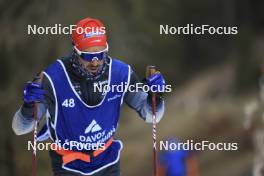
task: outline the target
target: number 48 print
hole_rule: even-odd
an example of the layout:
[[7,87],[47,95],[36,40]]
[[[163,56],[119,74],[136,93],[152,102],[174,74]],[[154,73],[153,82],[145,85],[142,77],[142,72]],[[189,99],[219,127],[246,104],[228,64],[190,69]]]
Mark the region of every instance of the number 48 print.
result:
[[72,108],[75,107],[75,103],[73,98],[69,98],[71,99],[65,99],[62,104],[62,106],[69,108],[68,107]]

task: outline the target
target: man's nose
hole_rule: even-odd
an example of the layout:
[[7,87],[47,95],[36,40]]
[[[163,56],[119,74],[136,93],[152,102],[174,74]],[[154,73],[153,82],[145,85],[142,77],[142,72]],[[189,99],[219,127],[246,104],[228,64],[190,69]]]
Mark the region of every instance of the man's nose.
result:
[[94,66],[98,66],[99,62],[99,60],[98,59],[94,59],[91,61],[91,65]]

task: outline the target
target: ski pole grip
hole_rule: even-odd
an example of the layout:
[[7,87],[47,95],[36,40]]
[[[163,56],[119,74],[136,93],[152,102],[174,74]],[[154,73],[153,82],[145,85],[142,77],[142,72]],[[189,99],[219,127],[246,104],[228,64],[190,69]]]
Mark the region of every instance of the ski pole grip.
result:
[[[146,79],[148,79],[148,78],[156,73],[157,73],[157,71],[156,66],[147,66],[146,73]],[[152,91],[151,93],[154,98],[155,96],[155,95]]]
[[40,75],[38,76],[36,81],[33,81],[40,84],[42,84],[42,82],[44,75],[42,71],[38,74]]
[[147,66],[146,73],[146,78],[150,78],[149,77],[156,73],[156,66]]

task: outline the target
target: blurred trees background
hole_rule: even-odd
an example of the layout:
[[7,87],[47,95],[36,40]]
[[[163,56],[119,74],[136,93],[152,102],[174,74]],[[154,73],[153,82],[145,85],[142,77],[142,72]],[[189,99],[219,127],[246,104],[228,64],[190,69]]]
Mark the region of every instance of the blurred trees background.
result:
[[[57,58],[69,54],[71,50],[71,37],[66,35],[27,35],[27,25],[52,26],[57,23],[64,26],[74,24],[79,20],[88,16],[99,18],[105,23],[110,47],[110,55],[129,63],[142,79],[144,76],[145,66],[149,64],[157,65],[165,76],[167,83],[173,84],[174,92],[187,90],[182,87],[196,79],[197,75],[210,74],[218,70],[221,75],[221,68],[230,69],[233,76],[230,85],[225,91],[225,95],[238,97],[258,90],[257,80],[260,73],[259,68],[263,64],[264,38],[264,17],[263,13],[264,1],[258,0],[253,1],[247,0],[218,0],[214,1],[206,0],[199,1],[189,0],[169,0],[157,1],[143,0],[139,1],[127,0],[110,0],[106,1],[82,0],[75,1],[63,0],[54,1],[48,0],[39,1],[29,0],[20,0],[14,1],[1,0],[0,5],[0,23],[1,27],[0,38],[0,95],[1,99],[0,104],[1,111],[0,126],[1,130],[0,137],[0,175],[29,175],[30,169],[30,154],[26,149],[26,140],[30,139],[31,135],[20,137],[15,136],[11,128],[12,116],[22,103],[22,93],[23,83],[29,80],[38,72]],[[188,24],[202,25],[207,24],[214,26],[238,26],[239,31],[238,35],[223,36],[219,35],[159,35],[159,28],[160,24],[175,26],[184,26]],[[40,170],[45,175],[49,166],[49,159],[41,152],[39,162],[43,166]],[[134,172],[129,172],[125,163],[129,158],[129,151],[125,151],[123,158],[124,171],[127,175],[140,174],[140,169]],[[120,136],[127,137],[132,134],[128,140],[140,134],[135,133],[136,127],[132,127],[127,133],[123,131],[121,126]],[[129,126],[128,121],[135,117],[128,117],[125,109],[123,113],[122,126]],[[214,80],[214,85],[221,88],[226,86],[224,80]],[[171,98],[171,104],[167,104],[168,110],[176,100]],[[151,162],[149,162],[144,169],[150,170]],[[165,95],[168,99],[176,94],[172,93]],[[150,159],[151,152],[149,150],[148,158],[144,160]],[[170,114],[175,115],[172,110]],[[148,125],[143,124],[142,128]]]

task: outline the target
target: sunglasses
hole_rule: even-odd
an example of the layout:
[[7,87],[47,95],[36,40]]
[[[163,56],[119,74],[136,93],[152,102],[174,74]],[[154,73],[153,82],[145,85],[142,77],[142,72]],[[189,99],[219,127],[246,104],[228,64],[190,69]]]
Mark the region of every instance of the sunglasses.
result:
[[74,46],[74,49],[78,55],[82,57],[85,61],[91,62],[94,59],[98,60],[102,60],[106,58],[108,50],[108,44],[106,48],[106,49],[103,50],[98,52],[85,52],[78,50],[76,46]]

